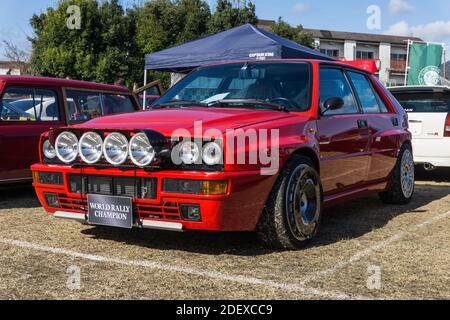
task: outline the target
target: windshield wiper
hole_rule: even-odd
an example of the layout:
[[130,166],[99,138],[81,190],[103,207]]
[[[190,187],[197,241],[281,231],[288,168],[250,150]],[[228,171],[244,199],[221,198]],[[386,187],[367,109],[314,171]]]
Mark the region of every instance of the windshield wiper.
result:
[[208,105],[204,103],[198,101],[192,100],[181,100],[177,101],[172,101],[165,103],[157,104],[153,106],[152,105],[152,109],[170,108],[170,107],[179,106],[193,106],[208,107]]
[[286,112],[287,111],[286,107],[283,106],[278,104],[268,102],[263,100],[253,99],[226,99],[224,100],[220,100],[212,102],[208,104],[208,107],[223,107],[235,104],[238,105],[243,105],[256,108],[258,106],[260,106],[268,108],[277,111],[282,111]]

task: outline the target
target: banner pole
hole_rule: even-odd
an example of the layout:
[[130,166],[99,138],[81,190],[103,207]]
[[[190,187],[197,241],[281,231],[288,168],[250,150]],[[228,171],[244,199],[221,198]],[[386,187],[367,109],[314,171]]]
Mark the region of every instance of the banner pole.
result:
[[408,38],[407,53],[407,57],[406,62],[405,73],[404,86],[406,86],[407,85],[407,81],[409,65],[409,59],[410,49],[410,45],[412,41],[411,42]]
[[447,65],[446,56],[446,48],[445,43],[442,44],[443,48],[443,62],[444,60],[443,65],[443,78],[446,79],[447,79],[446,76],[446,63]]

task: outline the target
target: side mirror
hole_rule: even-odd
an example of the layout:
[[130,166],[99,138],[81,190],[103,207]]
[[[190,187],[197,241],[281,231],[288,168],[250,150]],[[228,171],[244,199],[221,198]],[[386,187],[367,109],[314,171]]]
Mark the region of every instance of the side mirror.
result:
[[344,105],[345,104],[343,99],[339,97],[334,97],[330,98],[324,102],[323,107],[322,114],[325,114],[327,111],[332,110],[336,110],[341,109]]

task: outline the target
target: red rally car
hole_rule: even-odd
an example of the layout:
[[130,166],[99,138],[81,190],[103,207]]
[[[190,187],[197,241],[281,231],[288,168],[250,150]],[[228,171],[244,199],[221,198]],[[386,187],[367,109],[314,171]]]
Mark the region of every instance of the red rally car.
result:
[[414,192],[414,165],[407,115],[401,106],[373,75],[355,67],[341,63],[310,60],[268,60],[229,63],[198,68],[174,86],[153,104],[153,110],[94,119],[86,123],[50,131],[42,136],[40,145],[41,163],[32,166],[35,190],[44,208],[56,217],[77,220],[87,224],[127,228],[137,227],[171,230],[256,231],[264,242],[275,247],[294,249],[308,243],[317,233],[324,207],[377,192],[385,203],[404,204],[410,201]]

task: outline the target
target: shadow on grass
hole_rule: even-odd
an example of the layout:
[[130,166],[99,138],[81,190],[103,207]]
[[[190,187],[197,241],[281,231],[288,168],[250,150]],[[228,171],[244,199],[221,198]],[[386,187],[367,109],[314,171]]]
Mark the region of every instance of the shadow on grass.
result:
[[[375,196],[353,201],[328,209],[324,213],[321,230],[310,246],[323,246],[332,244],[344,239],[353,239],[358,238],[377,229],[382,228],[395,217],[413,212],[420,212],[427,211],[420,208],[431,202],[441,199],[450,193],[450,186],[418,185],[415,196],[410,204],[402,206],[385,205]],[[264,247],[258,240],[254,233],[197,232],[176,233],[163,231],[135,229],[131,231],[101,227],[95,227],[81,231],[85,234],[96,238],[112,240],[132,245],[161,250],[168,250],[193,252],[203,254],[217,255],[224,254],[240,256],[253,256],[262,255],[274,252],[275,251]]]
[[432,171],[427,171],[420,167],[416,167],[416,180],[419,181],[423,181],[442,182],[446,182],[450,183],[450,168],[439,168]]
[[30,208],[36,208],[41,206],[36,196],[34,189],[30,183],[24,183],[22,184],[0,185],[0,209]]

